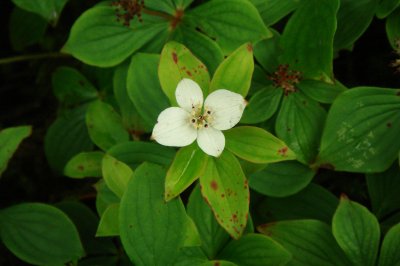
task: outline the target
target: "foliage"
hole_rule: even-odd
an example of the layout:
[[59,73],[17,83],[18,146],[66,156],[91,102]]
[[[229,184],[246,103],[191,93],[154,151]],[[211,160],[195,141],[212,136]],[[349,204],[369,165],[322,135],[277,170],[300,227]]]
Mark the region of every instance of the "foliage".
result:
[[[41,60],[47,57],[64,61],[46,77],[53,87],[51,93],[58,102],[58,112],[42,137],[50,177],[59,180],[72,179],[76,188],[44,203],[6,202],[0,212],[0,236],[5,247],[20,260],[35,265],[376,265],[385,266],[400,265],[400,204],[398,193],[400,186],[400,89],[372,84],[351,84],[337,79],[334,63],[346,50],[348,55],[376,17],[386,23],[387,44],[400,56],[400,0],[204,0],[132,0],[94,1],[89,4],[63,0],[24,1],[13,0],[14,10],[9,17],[10,44],[22,57],[0,60],[1,64],[27,60]],[[152,130],[169,108],[182,105],[176,88],[184,78],[192,80],[204,97],[225,89],[247,102],[238,126],[231,119],[236,109],[229,109],[228,99],[218,99],[217,103],[226,108],[230,127],[219,129],[223,152],[218,156],[207,153],[200,144],[165,146],[156,143]],[[14,124],[0,131],[0,174],[12,172],[14,165],[6,169],[14,153],[37,132],[35,126],[18,126]],[[207,124],[207,99],[198,118]],[[36,48],[50,53],[31,56],[25,54]],[[73,21],[63,20],[71,9],[78,13]],[[63,28],[68,37],[59,39],[55,32]],[[208,135],[209,145],[218,145],[212,136]],[[391,64],[399,69],[398,58]],[[194,110],[194,95],[189,95]],[[172,116],[171,124],[179,120]]]

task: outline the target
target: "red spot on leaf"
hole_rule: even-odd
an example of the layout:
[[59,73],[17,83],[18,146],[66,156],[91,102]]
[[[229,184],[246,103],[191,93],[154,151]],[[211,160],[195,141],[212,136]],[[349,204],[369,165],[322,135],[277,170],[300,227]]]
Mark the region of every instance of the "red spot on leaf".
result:
[[287,128],[287,131],[290,132],[291,130],[291,128]]
[[329,163],[324,163],[326,164],[322,164],[321,163],[320,168],[331,170],[335,170],[335,166]]
[[400,96],[400,91],[395,95]]
[[344,193],[343,192],[340,196],[340,199],[343,200],[348,200],[349,199],[347,195]]
[[218,190],[218,183],[214,180],[213,181],[212,180],[210,184],[211,188],[215,191]]
[[221,194],[221,198],[224,198],[225,196],[225,194]]
[[392,123],[390,122],[389,122],[385,125],[389,128],[391,128],[392,127]]
[[216,261],[215,263],[214,261],[214,266],[220,266],[221,265],[220,262]]
[[245,190],[249,189],[248,188],[248,180],[245,180],[244,187]]
[[235,222],[239,221],[238,220],[238,218],[236,214],[233,214],[232,216],[232,220]]
[[250,44],[247,44],[247,50],[250,52],[254,51],[253,50],[252,44],[248,43]]
[[278,150],[278,154],[283,156],[284,157],[288,156],[287,155],[288,148],[286,147],[283,148]]
[[78,168],[78,170],[83,171],[84,170],[84,166],[83,165],[79,165]]
[[178,62],[178,57],[175,51],[174,53],[173,51],[172,56],[173,60],[176,65]]
[[188,70],[185,72],[190,76],[192,76],[192,73]]

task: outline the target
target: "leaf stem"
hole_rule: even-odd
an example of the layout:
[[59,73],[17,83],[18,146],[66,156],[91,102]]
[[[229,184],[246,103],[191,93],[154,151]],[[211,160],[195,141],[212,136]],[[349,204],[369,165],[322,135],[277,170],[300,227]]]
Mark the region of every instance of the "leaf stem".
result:
[[0,65],[5,64],[15,63],[18,62],[34,60],[52,58],[57,58],[70,57],[71,55],[63,53],[57,52],[50,52],[48,53],[41,53],[37,54],[23,55],[5,58],[0,59]]

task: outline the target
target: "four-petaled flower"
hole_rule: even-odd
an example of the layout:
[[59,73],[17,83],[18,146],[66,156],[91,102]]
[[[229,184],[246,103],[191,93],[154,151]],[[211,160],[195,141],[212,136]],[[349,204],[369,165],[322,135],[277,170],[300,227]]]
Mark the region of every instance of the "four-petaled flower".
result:
[[201,89],[197,83],[190,79],[182,79],[177,86],[175,93],[176,101],[180,107],[170,107],[161,112],[152,133],[152,138],[159,143],[166,146],[170,146],[181,147],[189,145],[197,139],[198,146],[207,154],[217,158],[222,152],[225,145],[225,138],[221,130],[226,130],[231,128],[239,122],[244,110],[246,103],[245,99],[239,94],[223,89],[217,90],[208,95],[203,106],[203,94]]

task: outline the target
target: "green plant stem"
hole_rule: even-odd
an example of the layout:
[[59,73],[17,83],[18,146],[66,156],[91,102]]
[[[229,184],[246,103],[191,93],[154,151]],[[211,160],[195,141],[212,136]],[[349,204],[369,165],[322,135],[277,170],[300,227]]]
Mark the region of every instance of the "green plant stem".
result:
[[18,62],[34,60],[52,58],[56,58],[71,57],[69,56],[71,55],[58,52],[49,52],[51,53],[46,53],[34,54],[17,56],[5,58],[0,59],[0,65],[5,64],[15,63]]

